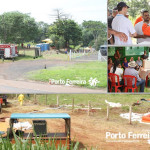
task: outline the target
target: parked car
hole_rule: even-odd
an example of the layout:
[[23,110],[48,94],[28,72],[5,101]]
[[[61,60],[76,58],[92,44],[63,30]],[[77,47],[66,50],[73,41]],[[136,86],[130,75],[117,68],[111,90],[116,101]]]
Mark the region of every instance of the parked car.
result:
[[100,47],[100,51],[102,56],[107,56],[107,52],[108,46],[106,45],[101,45]]

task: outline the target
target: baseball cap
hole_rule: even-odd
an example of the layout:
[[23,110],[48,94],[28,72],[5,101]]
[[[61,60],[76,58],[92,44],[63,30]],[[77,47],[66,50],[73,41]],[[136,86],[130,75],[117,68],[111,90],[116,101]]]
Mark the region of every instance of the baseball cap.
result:
[[130,8],[125,2],[119,2],[117,6],[117,8],[127,7]]

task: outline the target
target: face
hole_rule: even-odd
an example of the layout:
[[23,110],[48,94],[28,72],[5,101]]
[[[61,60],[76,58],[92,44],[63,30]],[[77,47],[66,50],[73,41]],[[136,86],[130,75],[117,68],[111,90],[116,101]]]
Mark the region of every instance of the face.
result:
[[138,60],[140,60],[140,57],[138,57]]
[[128,7],[123,7],[124,15],[126,15],[128,11]]
[[143,15],[143,19],[145,22],[150,20],[150,17],[148,12],[145,12]]
[[114,18],[118,13],[118,10],[114,10],[113,13]]
[[131,57],[131,61],[133,61],[133,57]]
[[124,58],[124,61],[126,61],[126,58]]
[[121,68],[121,64],[119,64],[118,67]]

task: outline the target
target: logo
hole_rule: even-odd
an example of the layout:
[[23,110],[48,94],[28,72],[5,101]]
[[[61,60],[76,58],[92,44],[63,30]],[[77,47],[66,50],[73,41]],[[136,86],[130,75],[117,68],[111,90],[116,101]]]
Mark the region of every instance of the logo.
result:
[[91,77],[88,82],[89,82],[90,85],[95,87],[97,84],[97,83],[101,82],[96,79],[98,78],[93,78]]
[[[49,79],[49,84],[54,85],[68,85],[66,86],[73,85],[80,85],[78,84],[82,85],[80,84],[85,85],[87,84],[87,81],[85,80],[73,80],[67,79],[65,80],[61,79],[57,80],[53,79]],[[97,83],[101,82],[96,79],[98,78],[93,78],[91,77],[88,81],[88,82],[90,85],[91,86],[96,87]]]

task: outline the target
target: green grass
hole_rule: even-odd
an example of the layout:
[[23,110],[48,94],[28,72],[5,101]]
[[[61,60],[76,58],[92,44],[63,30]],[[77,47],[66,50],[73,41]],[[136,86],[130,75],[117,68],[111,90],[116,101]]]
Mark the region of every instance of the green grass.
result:
[[[15,58],[15,61],[24,60],[33,60],[35,56],[35,50],[33,49],[25,49],[25,52],[24,49],[20,49],[22,50],[19,50],[19,56]],[[37,58],[35,59],[40,59],[44,58],[41,56]]]
[[[47,103],[46,100],[46,95],[39,95],[37,93],[36,98],[36,100],[39,104],[44,105],[52,105],[52,106],[57,104],[57,95],[59,99],[59,105],[71,105],[72,103],[73,98],[74,100],[74,104],[77,105],[87,106],[89,100],[91,103],[92,107],[102,108],[102,111],[106,111],[106,107],[107,105],[104,100],[108,100],[110,102],[120,103],[124,105],[132,105],[132,104],[137,102],[138,100],[140,103],[142,102],[142,104],[138,106],[134,106],[133,109],[134,112],[144,113],[147,112],[148,108],[150,108],[150,102],[143,102],[141,100],[142,98],[149,99],[150,99],[150,96],[146,94],[147,95],[139,94],[61,94],[55,95],[57,94],[51,94],[47,95]],[[128,106],[124,106],[121,108],[117,108],[124,112],[128,112],[129,108]],[[30,100],[34,101],[34,99],[33,95],[30,95]],[[28,99],[27,97],[26,99]]]
[[[15,145],[14,143],[13,145],[8,137],[6,138],[0,138],[0,150],[67,150],[67,146],[60,145],[62,144],[60,143],[56,149],[55,142],[55,141],[49,138],[49,142],[47,144],[44,139],[43,141],[41,137],[35,137],[34,141],[35,143],[36,144],[32,144],[30,137],[29,137],[25,140],[18,136],[14,133],[13,133],[15,141]],[[78,148],[79,142],[76,142],[75,145],[71,144],[70,149],[71,150],[77,150]]]
[[[61,54],[63,53],[56,54],[56,51],[52,50],[48,51],[46,51],[42,53],[43,57],[43,58],[47,59],[56,60],[60,60],[69,61],[70,60],[69,56],[69,52],[68,54]],[[76,58],[81,57],[84,55],[81,53],[73,53],[72,56],[72,58]],[[88,55],[88,53],[83,54],[86,55]]]
[[88,82],[91,77],[94,78],[98,78],[96,79],[100,82],[95,86],[98,88],[103,87],[107,87],[107,66],[106,62],[90,62],[86,63],[77,63],[77,64],[65,67],[55,67],[51,69],[45,69],[28,73],[28,78],[32,80],[36,80],[45,82],[49,82],[50,79],[61,80],[59,79],[66,81],[67,79],[72,80],[86,80],[86,84],[78,84],[78,86],[81,86],[89,88],[94,88]]

